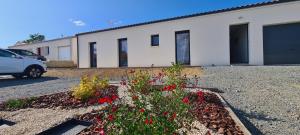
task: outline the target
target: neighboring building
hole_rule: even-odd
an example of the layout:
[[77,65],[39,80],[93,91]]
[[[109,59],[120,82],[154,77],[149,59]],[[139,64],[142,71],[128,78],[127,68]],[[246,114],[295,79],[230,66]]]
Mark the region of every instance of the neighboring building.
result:
[[17,44],[8,48],[13,49],[23,49],[31,51],[35,53],[46,57],[47,59],[47,61],[73,61],[75,65],[76,63],[77,65],[77,41],[76,37],[72,36],[73,37],[67,37],[50,40],[40,42],[29,44]]
[[177,62],[192,66],[226,65],[237,64],[262,65],[275,64],[300,64],[300,1],[272,1],[250,5],[185,16],[119,27],[77,34],[78,40],[78,61],[79,68],[87,68],[96,67],[100,68],[117,67],[149,67],[153,64],[155,66],[170,66],[172,62]]

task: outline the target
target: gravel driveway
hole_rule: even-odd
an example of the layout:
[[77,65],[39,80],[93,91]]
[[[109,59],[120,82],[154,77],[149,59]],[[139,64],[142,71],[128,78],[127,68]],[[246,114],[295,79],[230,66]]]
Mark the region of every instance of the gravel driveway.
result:
[[[218,88],[224,92],[221,94],[233,108],[237,114],[254,135],[261,134],[284,135],[290,134],[293,135],[300,134],[300,66],[232,66],[234,67],[226,66],[224,67],[208,67],[204,68],[204,74],[201,78],[201,85],[204,87]],[[12,98],[17,98],[35,96],[49,94],[68,90],[71,87],[79,83],[79,77],[74,77],[70,78],[64,77],[48,77],[50,76],[35,80],[29,80],[25,79],[21,80],[16,80],[12,78],[0,78],[0,102]]]
[[0,102],[10,99],[20,98],[27,97],[37,96],[56,93],[59,92],[66,91],[70,88],[79,83],[80,78],[64,78],[50,77],[46,76],[39,79],[31,80],[33,79],[15,79],[11,77],[0,78]]
[[291,135],[300,134],[300,66],[247,66],[236,66],[232,67],[226,66],[228,67],[212,67],[204,68],[204,75],[202,78],[201,85],[205,87],[211,87],[218,88],[225,92],[221,94],[235,110],[235,111],[253,134]]

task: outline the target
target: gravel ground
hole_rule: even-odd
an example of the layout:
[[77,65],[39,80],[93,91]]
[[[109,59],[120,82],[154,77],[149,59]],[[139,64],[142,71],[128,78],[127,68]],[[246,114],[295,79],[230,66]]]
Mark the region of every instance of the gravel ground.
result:
[[201,85],[204,87],[209,87],[218,88],[225,92],[221,94],[233,108],[242,121],[253,134],[261,134],[284,135],[288,134],[293,135],[300,134],[300,66],[235,66],[231,67],[227,66],[228,67],[210,67],[204,68],[204,75],[201,79]]
[[[231,67],[228,66],[224,67],[210,67],[204,68],[204,74],[200,82],[203,87],[209,87],[218,88],[223,91],[222,95],[233,108],[242,121],[253,134],[272,134],[277,135],[296,134],[300,134],[300,66],[235,66]],[[8,99],[44,95],[58,92],[65,91],[79,82],[79,77],[68,78],[63,76],[57,77],[52,77],[48,76],[35,80],[17,80],[10,78],[0,78],[0,102]]]
[[63,78],[51,77],[48,76],[33,80],[31,79],[15,79],[10,77],[0,78],[0,102],[7,101],[5,100],[11,99],[27,97],[37,96],[56,93],[59,92],[67,91],[68,90],[75,85],[79,83],[80,79],[78,78]]
[[9,112],[1,111],[0,114],[0,118],[3,118],[11,121],[16,122],[16,124],[10,127],[0,129],[0,134],[3,135],[32,135],[37,134],[45,130],[61,123],[67,120],[68,119],[72,118],[76,115],[79,115],[84,114],[90,112],[94,109],[101,109],[101,106],[92,106],[94,107],[82,108],[75,109],[69,110],[65,110],[57,108],[58,109],[31,109],[33,108],[18,110],[19,111]]

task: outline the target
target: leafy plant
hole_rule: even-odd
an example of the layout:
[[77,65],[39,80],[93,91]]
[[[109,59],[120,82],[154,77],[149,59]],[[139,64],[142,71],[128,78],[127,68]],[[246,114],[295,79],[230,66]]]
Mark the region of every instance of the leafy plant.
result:
[[[169,68],[163,70],[163,73],[161,73],[157,76],[152,76],[147,72],[140,71],[136,72],[133,70],[130,71],[128,82],[124,80],[120,83],[123,85],[128,85],[129,90],[129,94],[132,98],[133,102],[131,105],[123,104],[117,106],[110,103],[109,109],[104,115],[102,120],[107,122],[101,129],[105,129],[107,134],[131,134],[135,135],[144,134],[174,134],[178,128],[183,127],[184,123],[187,123],[191,121],[190,113],[188,111],[190,107],[189,102],[190,104],[189,98],[187,98],[187,94],[180,85],[186,81],[181,77],[182,66],[178,64],[173,64],[173,66]],[[154,87],[152,83],[157,81],[161,84],[165,84],[161,87]],[[104,130],[100,131],[104,133]]]
[[150,74],[148,72],[144,71],[140,71],[136,72],[133,70],[130,71],[129,81],[128,85],[130,86],[131,90],[145,94],[149,93],[149,91],[151,87],[150,82],[149,84],[150,78]]
[[32,103],[35,99],[36,98],[27,98],[25,99],[12,99],[8,100],[5,104],[7,108],[12,109],[17,109],[24,108]]
[[95,76],[91,79],[86,76],[85,76],[81,78],[80,84],[73,89],[73,93],[72,94],[74,97],[83,101],[85,101],[92,97],[93,97],[96,92],[96,91],[100,91],[101,89],[106,88],[109,84],[107,79],[99,79],[99,77],[97,76]]

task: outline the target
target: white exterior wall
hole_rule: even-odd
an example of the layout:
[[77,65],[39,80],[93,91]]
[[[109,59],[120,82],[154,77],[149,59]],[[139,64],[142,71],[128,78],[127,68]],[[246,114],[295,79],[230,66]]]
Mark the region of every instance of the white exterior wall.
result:
[[[48,46],[49,48],[49,55],[45,56],[46,57],[48,61],[59,61],[59,56],[58,51],[59,47],[63,47],[68,46],[70,47],[72,62],[73,60],[76,65],[77,61],[77,39],[74,37],[69,37],[71,38],[66,38],[51,40],[38,43],[28,44],[12,46],[8,47],[11,49],[22,49],[29,50],[35,53],[37,53],[37,48],[41,47],[45,47]],[[75,50],[75,54],[74,52]]]
[[[191,66],[224,65],[230,65],[229,30],[229,25],[249,23],[249,65],[263,65],[263,26],[276,24],[296,22],[300,22],[300,1],[291,2],[265,6],[245,9],[226,12],[176,20],[132,27],[108,31],[81,35],[78,36],[79,44],[79,68],[90,68],[89,55],[89,42],[97,42],[97,67],[118,67],[118,39],[123,38],[127,38],[128,46],[128,67],[149,67],[152,63],[155,66],[169,66],[171,62],[175,62],[175,31],[190,30],[190,42]],[[159,34],[160,42],[159,47],[151,47],[150,39],[152,34]]]

